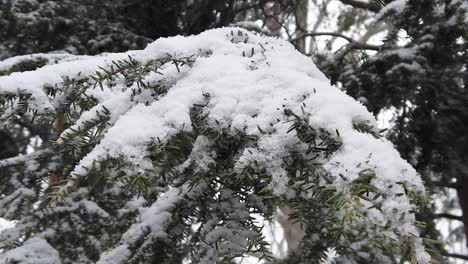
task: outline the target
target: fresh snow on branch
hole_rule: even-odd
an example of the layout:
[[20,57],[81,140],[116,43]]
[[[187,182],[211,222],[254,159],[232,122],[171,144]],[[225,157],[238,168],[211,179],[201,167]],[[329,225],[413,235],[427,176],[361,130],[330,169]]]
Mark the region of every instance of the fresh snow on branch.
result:
[[[180,36],[156,40],[144,50],[82,58],[45,66],[34,71],[0,77],[0,95],[8,99],[1,101],[4,109],[0,114],[5,123],[15,114],[40,122],[61,119],[66,125],[65,130],[51,148],[69,162],[64,170],[66,184],[57,186],[52,194],[53,203],[60,204],[66,196],[85,186],[90,188],[90,195],[94,195],[94,189],[106,188],[103,182],[121,181],[128,188],[120,187],[108,195],[134,190],[145,193],[155,187],[162,188],[157,195],[147,195],[149,207],[138,208],[139,212],[120,234],[110,235],[95,243],[102,252],[100,263],[124,263],[129,259],[139,262],[147,250],[168,253],[175,245],[155,249],[150,243],[162,243],[159,236],[180,237],[179,244],[193,243],[192,261],[213,261],[241,255],[247,252],[264,252],[260,229],[249,217],[253,211],[272,216],[276,206],[287,205],[305,225],[304,245],[318,243],[314,236],[331,239],[325,247],[347,248],[340,253],[344,259],[376,258],[383,263],[390,261],[389,250],[412,246],[417,263],[429,263],[431,257],[425,252],[417,227],[415,212],[425,201],[425,188],[415,170],[401,158],[391,143],[379,135],[375,118],[359,103],[329,83],[310,58],[303,56],[285,41],[260,35],[238,28],[222,28],[187,37]],[[207,193],[204,204],[201,198],[181,199],[195,185]],[[202,225],[195,231],[167,230],[169,222],[179,223],[181,229],[196,225]],[[91,213],[103,219],[106,200],[102,200]],[[182,200],[192,206],[184,207],[176,203]],[[324,227],[315,231],[314,220]],[[318,220],[326,215],[330,222]],[[7,256],[20,247],[2,254]],[[206,216],[196,210],[207,210]],[[383,247],[371,247],[380,243]],[[115,210],[107,209],[111,215]]]
[[22,246],[12,250],[0,255],[0,263],[11,263],[34,264],[60,264],[61,262],[58,252],[52,247],[48,244],[46,240],[38,237],[34,237],[24,242]]

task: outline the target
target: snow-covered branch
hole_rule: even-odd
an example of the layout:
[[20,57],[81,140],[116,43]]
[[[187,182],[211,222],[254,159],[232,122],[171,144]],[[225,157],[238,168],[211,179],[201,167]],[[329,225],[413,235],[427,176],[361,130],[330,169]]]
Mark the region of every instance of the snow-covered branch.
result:
[[0,160],[0,169],[7,167],[12,166],[20,165],[32,160],[35,160],[48,157],[53,155],[53,151],[52,151],[48,149],[42,149],[44,150],[39,150],[29,154],[23,155],[18,156],[2,160]]

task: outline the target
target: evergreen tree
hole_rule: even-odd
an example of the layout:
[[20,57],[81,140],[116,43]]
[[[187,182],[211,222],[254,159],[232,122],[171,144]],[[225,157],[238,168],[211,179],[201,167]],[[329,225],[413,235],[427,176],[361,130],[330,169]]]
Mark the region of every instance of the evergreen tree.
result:
[[66,60],[31,71],[0,77],[0,119],[3,125],[22,119],[34,128],[53,127],[55,138],[42,145],[42,149],[33,153],[0,161],[0,216],[17,221],[16,225],[0,234],[0,261],[14,263],[178,263],[188,260],[192,263],[232,263],[248,255],[273,262],[258,216],[270,221],[278,208],[288,208],[290,221],[297,221],[303,234],[299,244],[289,257],[297,263],[320,263],[329,248],[337,249],[337,263],[391,263],[408,260],[414,263],[430,263],[431,257],[423,246],[431,241],[420,236],[418,228],[424,224],[415,220],[415,213],[428,204],[425,189],[417,173],[379,133],[374,117],[360,104],[330,84],[310,60],[296,51],[289,43],[236,28],[225,28],[206,32],[197,36],[160,39],[143,50]]
[[[107,1],[95,0],[76,1],[34,0],[0,0],[0,37],[0,59],[6,59],[0,62],[0,76],[16,72],[29,71],[48,64],[58,63],[59,61],[81,59],[70,54],[97,54],[103,52],[116,52],[143,48],[154,39],[168,36],[197,34],[207,29],[229,25],[240,21],[261,19],[266,20],[270,19],[266,12],[267,5],[264,1],[238,0],[222,1],[200,0],[160,1],[124,0]],[[9,125],[1,128],[13,136],[21,153],[25,154],[27,149],[35,149],[43,142],[47,142],[51,136],[50,127],[35,128],[22,120],[16,120]],[[277,2],[276,9],[291,12],[290,3],[279,0],[267,2],[271,4]],[[244,23],[243,26],[258,30],[249,23]]]
[[[105,52],[118,52],[143,48],[153,40],[161,37],[196,34],[208,29],[225,26],[244,20],[266,19],[265,8],[266,1],[236,0],[223,1],[201,0],[179,0],[175,1],[153,0],[116,0],[112,1],[90,0],[77,1],[69,0],[0,0],[0,9],[0,59],[26,54],[55,52],[59,51],[75,54],[89,54],[93,55]],[[268,3],[278,2],[282,10],[289,10],[292,3],[276,0]]]
[[[468,195],[466,195],[468,171],[467,167],[468,135],[467,125],[468,119],[468,94],[466,88],[466,74],[468,23],[466,17],[468,6],[462,1],[441,1],[437,0],[419,1],[377,1],[359,5],[352,1],[341,1],[354,4],[358,8],[376,12],[374,23],[384,22],[388,25],[388,32],[383,45],[378,46],[355,42],[350,44],[332,56],[319,56],[318,60],[322,69],[331,79],[333,83],[338,83],[352,96],[365,102],[369,110],[376,114],[393,109],[395,116],[388,137],[396,145],[402,156],[412,164],[422,176],[431,191],[439,192],[445,188],[453,188],[457,190],[460,204],[463,211],[463,217],[444,213],[427,212],[419,217],[426,220],[447,216],[451,219],[463,220],[468,235]],[[425,232],[435,239],[439,237],[432,223]],[[372,49],[378,52],[374,55],[369,55],[364,49]]]

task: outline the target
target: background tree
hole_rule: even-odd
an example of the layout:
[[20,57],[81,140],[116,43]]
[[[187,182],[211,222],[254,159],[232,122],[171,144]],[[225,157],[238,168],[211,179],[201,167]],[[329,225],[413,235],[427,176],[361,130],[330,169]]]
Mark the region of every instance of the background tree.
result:
[[1,52],[0,59],[25,54],[59,51],[75,54],[96,54],[104,52],[115,52],[142,48],[155,39],[168,36],[197,34],[207,29],[226,26],[236,22],[267,17],[277,19],[267,11],[273,6],[284,13],[290,11],[292,5],[289,1],[239,0],[220,1],[202,0],[159,1],[155,0],[107,1],[87,0],[78,2],[74,1],[30,0],[2,0],[0,7],[0,27],[3,28],[0,37]]
[[[434,192],[444,191],[444,188],[456,188],[464,217],[451,215],[444,212],[440,214],[432,213],[420,215],[421,219],[432,219],[440,217],[447,217],[453,220],[463,220],[466,228],[468,224],[465,218],[468,212],[465,190],[468,190],[465,185],[467,145],[467,115],[466,70],[467,52],[466,39],[467,33],[466,8],[460,1],[407,1],[406,3],[395,1],[384,7],[370,4],[356,7],[379,11],[375,24],[383,22],[390,26],[382,46],[370,46],[357,42],[352,42],[332,56],[317,59],[323,65],[322,70],[330,76],[333,82],[338,83],[351,95],[364,101],[369,109],[376,114],[393,109],[394,117],[388,136],[396,145],[403,156],[414,165]],[[363,49],[379,50],[376,54],[371,56],[361,51]],[[436,239],[436,230],[426,230]]]

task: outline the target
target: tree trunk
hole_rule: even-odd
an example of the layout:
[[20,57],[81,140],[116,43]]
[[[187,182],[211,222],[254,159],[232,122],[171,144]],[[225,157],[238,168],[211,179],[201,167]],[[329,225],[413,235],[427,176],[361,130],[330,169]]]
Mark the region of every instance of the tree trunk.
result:
[[[307,31],[308,13],[308,0],[297,0],[295,10],[295,16],[297,32],[298,37],[300,37]],[[306,48],[306,43],[305,38],[300,38],[297,42],[296,44],[296,48],[300,51],[305,54],[306,51],[305,46]]]
[[464,231],[465,235],[466,245],[468,248],[468,144],[466,143],[467,139],[463,139],[461,140],[457,140],[458,144],[454,145],[453,150],[450,156],[451,177],[457,179],[457,194],[459,201],[460,207],[462,211],[462,219],[464,226]]

